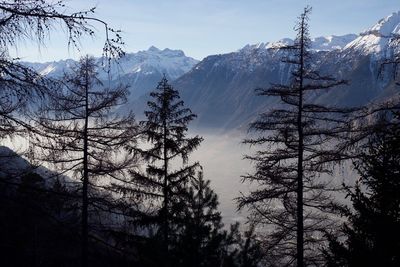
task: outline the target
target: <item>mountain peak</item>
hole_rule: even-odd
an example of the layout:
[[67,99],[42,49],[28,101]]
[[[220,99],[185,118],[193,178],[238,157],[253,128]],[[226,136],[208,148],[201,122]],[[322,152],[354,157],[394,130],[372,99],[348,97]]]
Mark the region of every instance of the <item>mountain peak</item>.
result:
[[160,52],[161,50],[156,47],[152,45],[152,47],[151,45],[147,51],[152,52]]
[[379,22],[369,29],[363,32],[362,35],[372,34],[376,34],[384,37],[388,37],[392,34],[399,34],[400,32],[400,11],[391,14],[385,18],[382,19],[378,21]]
[[379,58],[383,56],[388,52],[391,47],[391,38],[395,35],[400,34],[400,10],[399,12],[395,12],[388,16],[380,20],[373,26],[367,30],[361,33],[359,37],[345,47],[345,50],[349,50],[358,51],[364,54],[375,54]]
[[174,50],[167,48],[166,48],[160,52],[163,52],[161,53],[167,56],[174,57],[185,57],[185,53],[181,50]]
[[293,45],[294,41],[292,39],[288,38],[285,38],[281,39],[275,42],[267,43],[269,44],[265,47],[268,48],[277,48]]
[[147,49],[149,50],[139,51],[139,53],[149,54],[153,54],[165,56],[170,57],[186,57],[185,53],[181,50],[176,50],[168,48],[162,49],[160,49],[154,46],[151,46]]
[[[339,36],[334,35],[323,37],[317,37],[311,39],[311,49],[317,51],[329,51],[341,49],[345,47],[349,43],[356,39],[359,36],[355,34],[348,34]],[[278,48],[293,45],[294,41],[289,38],[284,38],[275,42],[259,43],[252,45],[247,45],[243,47],[240,51],[247,51],[257,49],[265,49]]]

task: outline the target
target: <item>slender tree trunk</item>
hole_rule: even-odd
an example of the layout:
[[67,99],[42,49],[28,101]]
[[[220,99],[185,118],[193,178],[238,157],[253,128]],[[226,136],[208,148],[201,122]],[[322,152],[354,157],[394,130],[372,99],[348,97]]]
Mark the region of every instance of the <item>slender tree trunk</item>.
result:
[[85,120],[83,136],[83,168],[82,203],[82,256],[81,263],[82,267],[88,267],[88,203],[88,185],[89,181],[88,172],[88,132],[87,134],[88,128],[88,85],[89,81],[88,80],[88,73],[86,73],[85,88]]
[[[169,200],[168,189],[168,166],[167,149],[166,145],[167,139],[167,131],[166,118],[164,118],[163,123],[163,148],[164,170],[164,174],[163,195],[164,193],[163,216],[164,216],[163,221],[164,246],[165,254],[165,267],[169,267],[169,226],[168,205]],[[165,102],[164,105],[165,107]]]
[[202,180],[199,180],[199,187],[198,196],[197,209],[195,215],[196,216],[195,223],[195,232],[194,241],[193,239],[195,246],[194,256],[193,258],[194,262],[192,264],[193,267],[199,267],[201,261],[199,252],[200,253],[202,238],[203,237],[201,231],[201,220],[202,210],[201,203],[203,203],[203,189]]
[[297,124],[298,128],[298,154],[297,187],[297,267],[304,267],[304,233],[303,210],[303,159],[304,147],[303,141],[304,137],[303,132],[302,118],[303,106],[303,98],[304,58],[304,17],[301,24],[300,55],[300,60],[299,95]]

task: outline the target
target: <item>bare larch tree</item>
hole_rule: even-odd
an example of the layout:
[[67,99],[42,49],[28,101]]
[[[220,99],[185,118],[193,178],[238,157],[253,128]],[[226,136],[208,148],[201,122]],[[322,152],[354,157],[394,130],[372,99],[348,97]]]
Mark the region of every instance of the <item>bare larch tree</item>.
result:
[[95,8],[79,12],[69,13],[64,1],[24,0],[2,0],[0,4],[0,123],[0,138],[8,137],[20,130],[30,128],[22,115],[30,104],[38,100],[38,96],[45,96],[47,90],[51,90],[52,84],[51,80],[45,79],[33,70],[20,63],[17,58],[11,58],[10,49],[16,49],[21,42],[32,41],[40,46],[44,45],[54,29],[59,27],[65,30],[68,36],[68,45],[79,49],[79,42],[83,36],[95,36],[94,25],[98,24],[104,27],[105,41],[103,48],[103,57],[108,59],[122,55],[121,45],[123,44],[119,31],[113,29],[104,21],[94,16]]
[[40,158],[58,167],[61,173],[64,173],[82,181],[81,191],[82,227],[82,266],[88,266],[88,243],[90,231],[88,219],[91,205],[93,211],[96,200],[95,192],[100,188],[109,189],[108,185],[115,179],[122,179],[135,162],[134,156],[129,153],[125,153],[125,147],[135,139],[138,132],[138,129],[132,114],[122,117],[115,114],[114,108],[126,102],[127,86],[121,86],[110,88],[103,85],[97,78],[95,58],[83,57],[71,73],[66,74],[62,88],[54,93],[50,99],[39,112],[35,127],[40,134],[35,136],[35,146],[40,149]]
[[322,75],[313,68],[308,24],[311,8],[307,7],[301,15],[295,28],[297,35],[293,45],[278,48],[284,57],[284,62],[290,65],[291,77],[289,84],[273,84],[269,89],[258,89],[259,96],[280,97],[281,103],[278,107],[260,115],[259,119],[251,124],[249,131],[254,135],[243,142],[262,148],[253,155],[244,157],[254,162],[255,172],[243,176],[243,180],[257,184],[255,189],[239,198],[239,208],[247,207],[251,210],[250,220],[266,231],[266,256],[272,266],[319,266],[322,259],[317,251],[324,232],[333,226],[329,214],[335,210],[334,199],[330,193],[335,189],[327,177],[331,170],[327,163],[340,159],[340,155],[334,148],[333,143],[345,130],[345,116],[349,110],[324,105],[315,101],[318,95],[346,82],[329,76]]

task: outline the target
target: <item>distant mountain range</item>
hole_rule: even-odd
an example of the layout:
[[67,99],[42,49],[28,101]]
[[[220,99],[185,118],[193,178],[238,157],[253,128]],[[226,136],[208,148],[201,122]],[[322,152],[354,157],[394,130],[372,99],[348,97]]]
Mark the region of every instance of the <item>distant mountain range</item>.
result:
[[[112,64],[111,75],[110,77],[106,70],[100,67],[98,70],[100,79],[107,80],[111,77],[111,84],[121,82],[130,86],[130,92],[128,104],[124,109],[130,109],[133,102],[139,97],[146,94],[151,90],[155,88],[158,82],[164,74],[169,80],[174,80],[181,76],[193,68],[199,61],[185,55],[183,51],[179,50],[172,50],[168,48],[161,50],[153,46],[147,50],[134,53],[128,53],[118,61],[118,64]],[[77,62],[71,59],[52,62],[40,63],[22,62],[26,65],[34,69],[42,75],[54,77],[60,77],[70,68],[74,66]],[[102,65],[101,58],[97,58],[99,67]]]
[[[247,45],[235,52],[208,56],[200,62],[185,55],[182,51],[166,49],[162,50],[152,47],[145,51],[128,54],[120,61],[119,70],[113,70],[113,74],[118,73],[118,79],[131,85],[131,95],[129,104],[124,110],[131,109],[137,113],[139,118],[145,108],[149,90],[155,88],[163,73],[170,79],[175,87],[179,90],[184,101],[198,116],[196,126],[200,128],[225,129],[245,128],[248,123],[256,118],[259,113],[272,107],[279,101],[274,98],[257,97],[253,90],[260,87],[266,88],[272,83],[287,82],[290,76],[290,70],[287,64],[281,62],[283,52],[276,48],[293,43],[292,39],[286,38],[275,42],[271,42]],[[314,96],[315,101],[345,106],[362,105],[372,101],[400,94],[400,90],[394,83],[390,68],[378,76],[383,58],[389,58],[395,53],[399,52],[399,47],[390,42],[391,36],[400,34],[400,11],[390,15],[358,35],[354,34],[312,38],[312,48],[315,67],[323,73],[333,75],[339,78],[349,80],[351,84]],[[64,70],[75,63],[71,59],[57,62],[45,63],[25,63],[45,75],[59,75]]]
[[[346,34],[348,35],[339,36],[331,35],[331,36],[312,38],[311,41],[311,49],[315,51],[327,51],[338,50],[343,48],[349,43],[355,40],[359,36],[355,34]],[[278,48],[284,46],[290,45],[294,43],[294,40],[289,38],[285,38],[276,42],[272,42],[260,43],[253,45],[247,45],[238,51],[243,50],[265,49]]]
[[[272,107],[278,103],[278,99],[256,96],[254,92],[256,88],[266,88],[272,83],[284,83],[289,81],[290,73],[289,65],[281,62],[283,51],[271,48],[293,43],[292,39],[284,39],[277,42],[253,45],[248,45],[238,51],[231,53],[206,57],[190,71],[178,79],[174,81],[175,87],[179,89],[183,98],[188,106],[198,115],[197,126],[215,129],[222,129],[247,128],[248,123],[256,118],[258,114]],[[383,60],[398,52],[399,47],[390,42],[390,36],[400,34],[400,11],[390,15],[359,35],[334,36],[314,38],[312,42],[314,65],[322,74],[329,74],[349,81],[349,85],[340,87],[314,96],[316,102],[342,106],[357,106],[366,104],[372,101],[400,94],[400,89],[395,84],[390,66],[379,75]]]

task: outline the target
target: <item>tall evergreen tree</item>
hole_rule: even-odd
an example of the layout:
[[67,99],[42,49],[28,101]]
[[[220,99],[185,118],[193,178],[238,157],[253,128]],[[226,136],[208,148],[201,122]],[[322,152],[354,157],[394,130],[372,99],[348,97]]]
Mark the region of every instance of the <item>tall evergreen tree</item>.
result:
[[238,266],[243,267],[255,267],[259,266],[263,261],[263,257],[260,240],[255,231],[257,226],[251,224],[248,229],[244,232],[243,241],[239,242],[240,247],[238,255]]
[[343,115],[347,110],[334,107],[329,107],[315,101],[316,97],[323,91],[345,83],[330,76],[322,75],[313,68],[308,24],[311,8],[307,7],[301,15],[295,28],[297,35],[293,45],[278,48],[280,53],[285,56],[284,62],[288,63],[291,76],[289,84],[274,84],[270,88],[257,90],[260,95],[271,97],[279,97],[282,103],[279,107],[260,115],[259,119],[250,125],[250,131],[255,132],[255,137],[244,141],[248,144],[258,146],[263,146],[263,149],[246,158],[255,163],[255,172],[244,176],[243,180],[257,183],[258,187],[247,195],[239,198],[239,208],[246,206],[252,211],[250,219],[260,225],[264,225],[267,232],[266,253],[270,266],[291,266],[295,264],[300,267],[307,265],[320,265],[321,258],[318,251],[318,244],[321,240],[321,232],[325,229],[332,226],[327,213],[334,211],[333,197],[328,193],[333,189],[328,181],[321,178],[321,174],[330,174],[330,170],[325,163],[341,158],[339,154],[332,146],[332,142],[342,133],[341,124],[345,122]]
[[154,222],[161,235],[163,255],[163,263],[166,267],[170,265],[169,258],[170,240],[173,236],[175,231],[173,227],[177,225],[176,221],[182,213],[181,199],[185,197],[186,193],[186,187],[191,177],[193,177],[199,164],[189,162],[189,154],[192,152],[200,145],[202,138],[198,136],[191,137],[187,137],[188,125],[196,116],[189,109],[184,107],[184,103],[180,98],[179,93],[169,84],[167,79],[164,76],[159,83],[155,91],[149,93],[153,100],[148,102],[149,110],[144,112],[148,120],[140,122],[143,129],[143,136],[147,139],[148,147],[140,150],[139,151],[148,163],[145,173],[137,171],[133,172],[133,179],[139,188],[133,192],[153,203],[154,208],[152,212],[147,212],[147,219]]
[[202,171],[197,176],[191,180],[188,190],[188,194],[187,198],[183,200],[184,210],[182,218],[182,223],[183,229],[178,233],[177,244],[173,247],[174,262],[174,266],[189,267],[212,267],[217,266],[252,267],[256,267],[262,262],[263,258],[260,244],[255,232],[255,226],[251,225],[248,230],[243,233],[239,230],[239,224],[231,225],[230,233],[223,229],[222,217],[218,209],[218,195],[211,189],[209,180],[204,180]]
[[182,222],[183,228],[177,240],[178,244],[176,249],[177,253],[176,258],[180,259],[179,266],[205,267],[220,266],[222,259],[223,251],[223,243],[226,237],[226,233],[222,230],[223,225],[221,216],[217,209],[218,207],[218,198],[216,194],[210,187],[210,181],[203,178],[203,173],[199,172],[197,176],[191,179],[187,197],[183,199],[184,211],[182,218]]
[[346,241],[342,242],[334,237],[330,237],[330,248],[326,253],[329,266],[400,266],[400,128],[396,125],[381,124],[386,126],[381,128],[371,136],[367,144],[360,148],[362,152],[359,159],[353,164],[360,177],[354,189],[347,187],[348,194],[351,198],[353,209],[346,209],[344,214],[348,220],[343,226],[344,237]]
[[133,115],[121,117],[112,113],[113,109],[126,101],[127,88],[123,86],[112,88],[105,87],[97,78],[95,58],[83,57],[72,73],[65,75],[63,88],[55,93],[47,104],[40,111],[36,126],[41,135],[36,137],[35,145],[41,149],[41,159],[56,165],[61,171],[82,181],[81,194],[82,198],[81,205],[82,214],[81,218],[82,238],[82,266],[88,266],[89,217],[94,208],[93,204],[97,201],[93,188],[98,187],[109,189],[105,187],[112,180],[121,178],[134,163],[134,158],[127,153],[123,152],[126,145],[134,140],[137,134],[137,128]]

